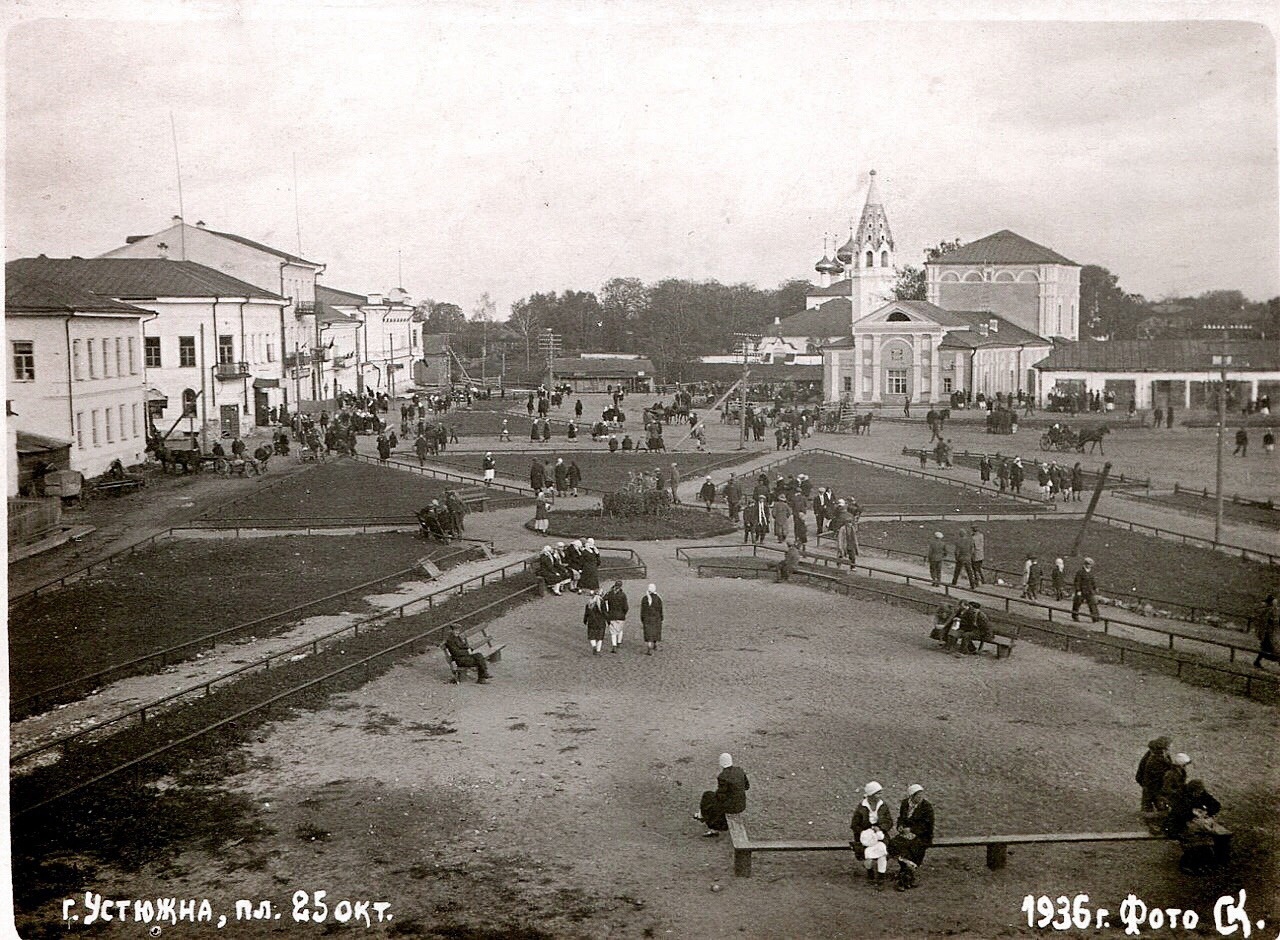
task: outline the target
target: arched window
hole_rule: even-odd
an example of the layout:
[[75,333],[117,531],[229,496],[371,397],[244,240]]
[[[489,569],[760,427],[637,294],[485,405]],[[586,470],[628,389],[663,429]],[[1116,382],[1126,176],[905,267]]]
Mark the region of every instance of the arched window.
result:
[[959,275],[954,272],[949,271],[942,274],[939,279],[940,282],[959,282]]
[[894,311],[886,317],[886,322],[911,322],[910,318],[905,314],[900,311]]
[[1013,282],[1015,278],[1012,272],[1006,271],[1000,271],[995,276],[994,280],[998,282]]
[[888,252],[886,251],[881,251],[881,261],[880,263],[881,267],[889,267]]
[[976,271],[970,271],[964,275],[963,282],[972,283],[981,282],[983,279],[981,273]]
[[865,262],[865,267],[870,268],[874,266],[874,255],[873,251],[868,250],[866,253]]
[[196,403],[197,401],[197,393],[192,389],[188,388],[183,391],[182,395],[183,417],[194,417],[197,413]]
[[1019,282],[1030,283],[1034,283],[1038,282],[1038,277],[1034,272],[1026,271],[1021,273],[1018,277]]

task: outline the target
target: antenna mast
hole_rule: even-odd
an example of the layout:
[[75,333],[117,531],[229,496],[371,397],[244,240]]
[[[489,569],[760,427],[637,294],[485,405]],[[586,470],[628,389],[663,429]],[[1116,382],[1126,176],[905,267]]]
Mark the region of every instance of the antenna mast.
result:
[[176,124],[173,111],[170,111],[172,137],[175,156],[175,165],[179,206],[180,230],[180,259],[185,261],[185,217],[181,173],[177,138],[176,133]]
[[296,226],[297,248],[298,255],[302,257],[302,250],[298,188],[298,181],[296,151],[293,155],[293,167],[295,207],[295,220]]

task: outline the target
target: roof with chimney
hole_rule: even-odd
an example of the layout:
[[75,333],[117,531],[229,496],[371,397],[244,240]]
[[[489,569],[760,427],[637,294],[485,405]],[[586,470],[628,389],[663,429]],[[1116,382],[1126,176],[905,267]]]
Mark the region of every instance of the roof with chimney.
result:
[[8,262],[6,266],[5,289],[5,316],[69,315],[98,313],[152,317],[155,312],[102,296],[80,287],[47,279],[19,267],[17,262]]
[[1280,371],[1280,345],[1270,340],[1244,340],[1213,342],[1202,337],[1196,339],[1084,341],[1062,345],[1035,366],[1044,371],[1169,372],[1215,373],[1219,366],[1214,366],[1213,357],[1221,354],[1232,355],[1233,362],[1228,368],[1234,371]]
[[944,348],[978,349],[996,347],[1039,346],[1051,346],[1053,342],[990,312],[980,311],[951,311],[969,321],[967,329],[952,329],[945,334],[940,346]]
[[196,262],[153,258],[50,258],[40,256],[8,262],[6,269],[30,280],[40,280],[122,301],[153,300],[162,297],[236,298],[285,302],[283,297]]
[[1057,264],[1080,267],[1077,263],[1048,248],[1006,229],[954,249],[925,264],[930,265],[1019,264]]
[[837,298],[825,302],[817,307],[782,318],[779,323],[773,325],[771,332],[777,336],[829,338],[845,335],[849,332],[852,319],[852,305],[850,300],[845,298]]

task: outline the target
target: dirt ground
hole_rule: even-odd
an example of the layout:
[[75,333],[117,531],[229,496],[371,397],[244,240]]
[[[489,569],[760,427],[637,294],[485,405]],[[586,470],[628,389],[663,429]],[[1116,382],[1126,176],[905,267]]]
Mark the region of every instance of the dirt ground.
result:
[[[1025,894],[1083,894],[1112,912],[1110,935],[1121,936],[1115,912],[1130,891],[1150,905],[1194,906],[1208,925],[1217,896],[1246,887],[1251,916],[1276,923],[1277,719],[1273,708],[1025,643],[1010,660],[954,659],[932,648],[918,614],[791,586],[695,578],[669,560],[671,548],[640,545],[668,608],[659,654],[646,657],[633,621],[621,654],[589,655],[578,599],[547,597],[495,621],[489,630],[508,644],[492,685],[449,685],[438,655],[424,655],[313,712],[271,726],[243,754],[245,767],[225,784],[254,808],[227,831],[260,833],[130,874],[104,869],[84,888],[112,897],[204,897],[231,918],[236,898],[273,899],[283,916],[272,923],[234,924],[236,936],[315,936],[339,927],[293,923],[292,892],[326,890],[330,906],[340,899],[388,901],[394,919],[379,930],[388,936],[768,938],[1040,935],[1020,911]],[[1140,829],[1134,768],[1149,738],[1168,733],[1225,807],[1220,819],[1235,832],[1236,867],[1226,875],[1195,879],[1177,873],[1175,846],[1153,843],[1012,849],[1005,871],[985,870],[981,848],[931,852],[918,890],[905,894],[870,890],[845,854],[762,855],[750,880],[734,878],[728,839],[705,839],[690,814],[714,777],[718,752],[730,750],[752,779],[745,824],[759,838],[843,838],[862,783],[881,781],[894,810],[908,783],[921,782],[937,810],[939,835]],[[56,900],[37,911],[33,931],[58,930]],[[112,935],[138,936],[132,923]],[[634,605],[642,587],[627,582]]]

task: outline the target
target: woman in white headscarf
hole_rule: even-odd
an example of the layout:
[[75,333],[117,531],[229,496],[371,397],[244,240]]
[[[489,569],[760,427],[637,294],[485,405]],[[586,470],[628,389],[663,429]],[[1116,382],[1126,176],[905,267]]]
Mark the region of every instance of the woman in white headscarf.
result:
[[580,590],[593,591],[600,589],[599,577],[598,573],[601,561],[601,556],[595,545],[594,539],[588,538],[582,550],[581,557],[581,569],[578,579],[578,586]]
[[651,583],[640,603],[640,616],[643,633],[643,638],[648,648],[647,655],[652,655],[662,638],[662,630],[664,614],[662,598],[658,595],[655,584]]
[[722,753],[719,758],[720,773],[717,778],[717,790],[705,791],[701,797],[699,812],[694,817],[706,825],[705,837],[715,837],[728,828],[727,815],[742,813],[746,808],[746,792],[749,788],[749,781],[744,771],[733,764],[733,759],[729,753]]

